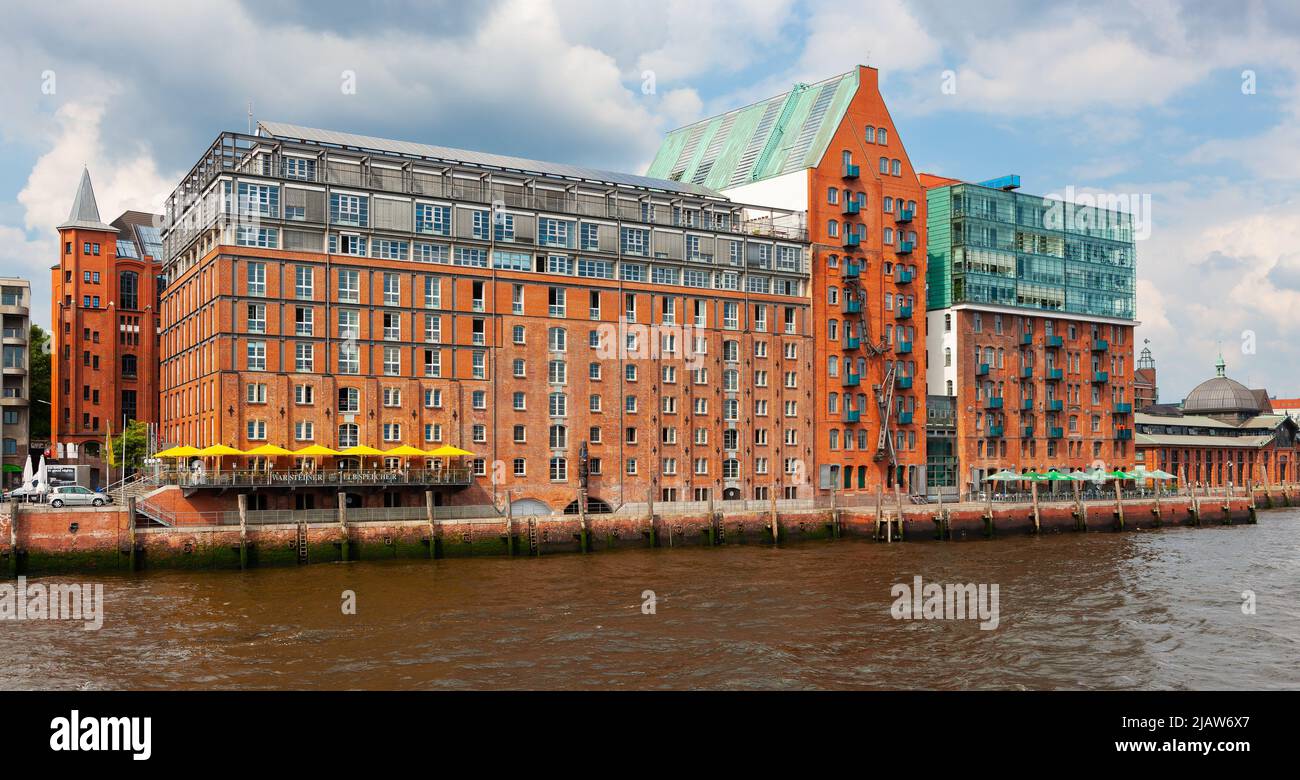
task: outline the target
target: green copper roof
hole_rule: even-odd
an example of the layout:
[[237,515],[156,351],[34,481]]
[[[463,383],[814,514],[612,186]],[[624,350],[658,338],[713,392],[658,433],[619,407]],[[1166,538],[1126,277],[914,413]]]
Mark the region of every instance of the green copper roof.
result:
[[819,163],[858,85],[857,69],[816,84],[797,84],[789,92],[673,131],[666,136],[646,176],[689,183],[717,190],[738,186],[814,166]]

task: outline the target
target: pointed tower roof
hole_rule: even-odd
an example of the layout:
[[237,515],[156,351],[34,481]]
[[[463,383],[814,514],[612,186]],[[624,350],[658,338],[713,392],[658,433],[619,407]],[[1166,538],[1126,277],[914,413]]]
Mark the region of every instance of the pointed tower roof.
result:
[[73,228],[96,230],[117,233],[117,229],[102,222],[99,213],[88,169],[83,167],[83,172],[73,204],[67,221],[57,227],[61,230]]

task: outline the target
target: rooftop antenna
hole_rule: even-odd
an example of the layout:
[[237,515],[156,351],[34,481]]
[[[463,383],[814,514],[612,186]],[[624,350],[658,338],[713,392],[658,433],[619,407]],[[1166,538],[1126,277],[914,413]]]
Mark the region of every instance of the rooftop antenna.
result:
[[251,135],[253,134],[253,102],[250,100],[248,103],[248,109],[247,113],[248,119],[248,134]]

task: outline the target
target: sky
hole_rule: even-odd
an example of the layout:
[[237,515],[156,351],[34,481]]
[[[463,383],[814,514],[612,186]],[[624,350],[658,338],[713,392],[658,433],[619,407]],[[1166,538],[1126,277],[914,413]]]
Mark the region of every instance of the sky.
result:
[[56,225],[66,219],[83,164],[90,168],[103,220],[129,209],[159,211],[165,197],[221,130],[247,130],[250,100],[255,118],[642,173],[666,130],[866,64],[876,67],[900,137],[917,170],[977,181],[1018,172],[1025,192],[1126,195],[1151,227],[1138,243],[1138,349],[1147,339],[1158,364],[1161,401],[1177,401],[1208,375],[1221,348],[1231,377],[1282,397],[1300,397],[1300,7],[1295,2],[1039,2],[1032,0],[865,2],[850,0],[489,0],[390,0],[372,3],[307,0],[119,2],[0,2],[0,26],[9,31],[0,58],[0,210],[0,273],[33,280],[36,321],[48,325],[49,267],[58,261]]

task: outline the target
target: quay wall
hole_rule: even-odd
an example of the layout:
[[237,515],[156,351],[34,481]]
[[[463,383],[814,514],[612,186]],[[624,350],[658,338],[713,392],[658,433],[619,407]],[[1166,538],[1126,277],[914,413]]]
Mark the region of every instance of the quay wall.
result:
[[[788,543],[823,539],[856,538],[881,541],[980,540],[1011,535],[1152,530],[1162,527],[1251,523],[1259,510],[1300,504],[1300,491],[1259,489],[1254,495],[1201,497],[1197,515],[1190,497],[1163,498],[1158,515],[1155,499],[1123,501],[1122,518],[1114,503],[1090,502],[1083,505],[1087,517],[1079,517],[1076,504],[1040,504],[1036,521],[1030,504],[981,506],[883,505],[878,518],[874,506],[796,510],[639,515],[610,514],[582,517],[571,515],[525,518],[382,520],[247,525],[183,525],[172,527],[134,527],[129,507],[39,509],[11,504],[0,507],[0,561],[8,575],[153,568],[234,569],[257,566],[396,558],[544,555],[604,551],[629,548]],[[171,507],[183,505],[169,497]]]

